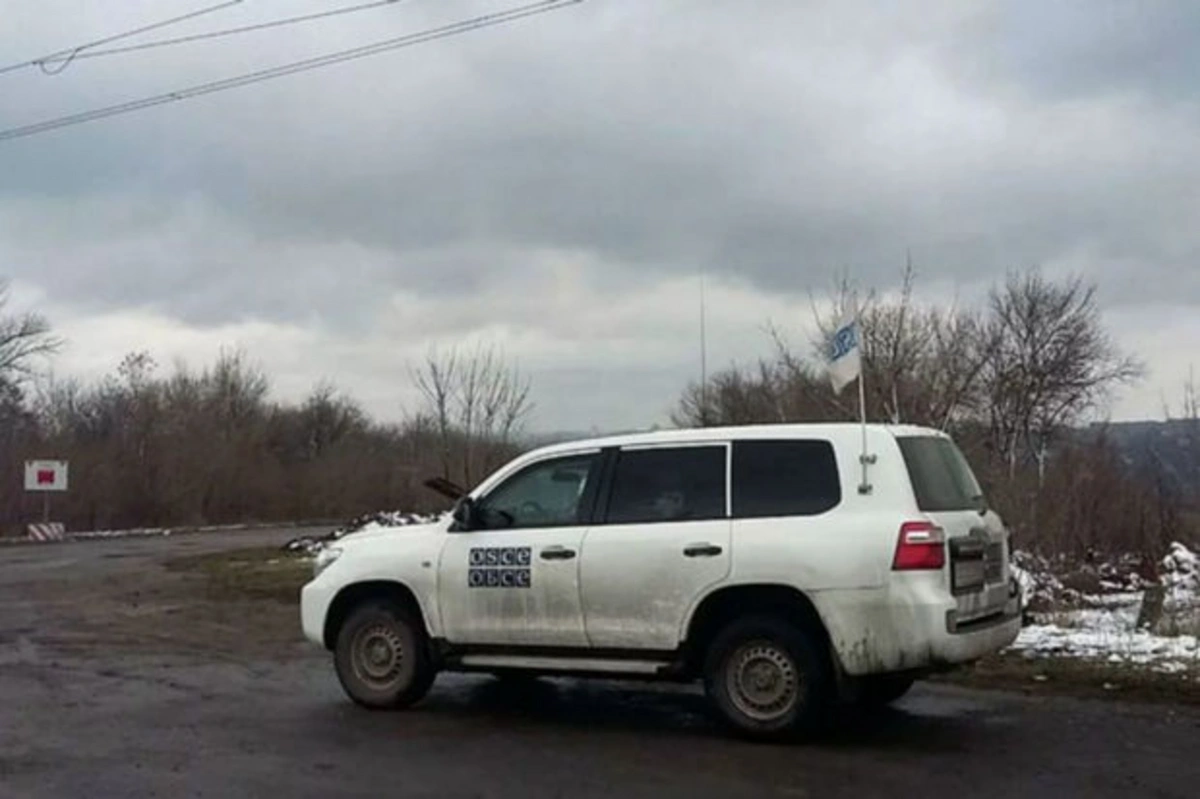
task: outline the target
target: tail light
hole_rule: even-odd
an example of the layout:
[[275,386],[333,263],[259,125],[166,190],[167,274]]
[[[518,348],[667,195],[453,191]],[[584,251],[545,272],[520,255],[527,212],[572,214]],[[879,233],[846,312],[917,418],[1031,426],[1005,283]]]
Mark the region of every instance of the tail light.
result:
[[901,526],[892,568],[896,571],[919,570],[940,570],[944,567],[946,558],[943,529],[927,521],[914,521],[905,523]]

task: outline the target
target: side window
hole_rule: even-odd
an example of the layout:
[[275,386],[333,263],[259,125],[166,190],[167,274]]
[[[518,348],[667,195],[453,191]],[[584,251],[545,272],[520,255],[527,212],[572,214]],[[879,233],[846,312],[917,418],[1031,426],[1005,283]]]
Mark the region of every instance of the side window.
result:
[[841,486],[833,447],[828,441],[778,440],[774,441],[738,441],[733,444],[733,518],[753,518],[816,515],[832,509],[841,502]]
[[611,524],[620,524],[717,519],[726,517],[726,470],[727,450],[725,446],[695,447],[628,450],[619,453],[614,475],[606,521]]
[[485,496],[480,503],[480,517],[486,529],[524,528],[579,525],[587,522],[584,517],[589,510],[583,502],[589,486],[595,478],[600,460],[599,453],[574,456],[535,463],[507,479]]

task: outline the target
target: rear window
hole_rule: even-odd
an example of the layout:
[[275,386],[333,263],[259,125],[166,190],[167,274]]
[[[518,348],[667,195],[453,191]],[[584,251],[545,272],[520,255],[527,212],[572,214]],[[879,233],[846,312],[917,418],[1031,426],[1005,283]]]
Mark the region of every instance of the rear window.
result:
[[814,515],[830,510],[841,502],[841,486],[832,444],[825,441],[779,440],[775,441],[739,441],[734,443],[733,458],[733,514],[735,518],[753,518]]
[[982,492],[965,458],[955,444],[947,438],[929,436],[925,437],[902,437],[897,439],[910,476],[920,510],[927,512],[973,510],[978,508]]

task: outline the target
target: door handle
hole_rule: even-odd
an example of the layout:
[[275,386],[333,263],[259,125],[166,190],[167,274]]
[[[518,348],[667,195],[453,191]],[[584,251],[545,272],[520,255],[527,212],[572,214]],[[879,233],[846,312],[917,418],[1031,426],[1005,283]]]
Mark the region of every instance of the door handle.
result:
[[561,546],[556,545],[544,548],[540,552],[540,557],[545,560],[567,560],[575,558],[576,554],[575,550]]
[[683,550],[683,554],[687,557],[693,558],[698,557],[714,557],[720,555],[724,549],[720,546],[708,543],[696,543],[687,545]]

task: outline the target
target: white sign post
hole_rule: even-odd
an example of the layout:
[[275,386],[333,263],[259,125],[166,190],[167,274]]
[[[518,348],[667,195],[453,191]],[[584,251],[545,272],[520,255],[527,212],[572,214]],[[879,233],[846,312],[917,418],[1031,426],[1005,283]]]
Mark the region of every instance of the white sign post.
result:
[[52,460],[34,460],[25,462],[25,490],[29,492],[43,492],[43,522],[49,522],[50,492],[64,492],[68,490],[68,462]]

